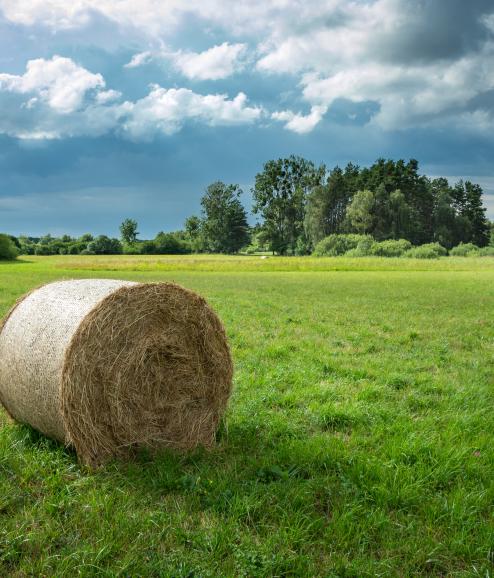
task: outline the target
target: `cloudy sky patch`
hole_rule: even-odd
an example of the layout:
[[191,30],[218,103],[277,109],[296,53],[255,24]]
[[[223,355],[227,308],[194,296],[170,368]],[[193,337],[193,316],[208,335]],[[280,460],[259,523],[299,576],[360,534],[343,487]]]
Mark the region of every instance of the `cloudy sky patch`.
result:
[[[179,228],[187,215],[198,210],[203,187],[216,178],[239,183],[248,188],[265,160],[294,152],[319,162],[367,164],[380,157],[417,157],[425,173],[463,176],[483,183],[491,218],[494,212],[490,194],[494,194],[494,6],[491,0],[304,0],[243,1],[233,4],[224,0],[170,0],[128,0],[124,3],[111,0],[0,0],[0,228],[14,233],[30,229],[34,235],[56,229],[64,218],[69,233],[77,227],[67,211],[71,208],[85,221],[82,230],[105,226],[115,232],[122,217],[139,212],[143,235],[154,235],[157,226],[156,207],[163,207],[159,229]],[[35,211],[32,199],[55,199],[58,191],[77,200],[83,188],[112,201],[120,190],[127,203],[109,202],[104,211],[93,197],[86,198],[86,210],[82,212],[71,203],[44,203],[51,210]],[[122,183],[123,162],[137,171]],[[91,173],[83,173],[90,161]]]

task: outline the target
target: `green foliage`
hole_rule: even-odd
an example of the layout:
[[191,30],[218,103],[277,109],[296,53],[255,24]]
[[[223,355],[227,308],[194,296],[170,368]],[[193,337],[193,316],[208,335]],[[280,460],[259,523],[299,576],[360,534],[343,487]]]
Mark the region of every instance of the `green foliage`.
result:
[[16,245],[10,236],[5,234],[0,234],[0,260],[15,260],[18,255],[18,249]]
[[494,257],[494,246],[488,246],[479,249],[478,254],[481,257]]
[[348,251],[356,249],[362,243],[360,246],[362,250],[367,246],[369,242],[372,243],[373,241],[372,237],[364,235],[354,234],[332,234],[320,241],[316,246],[314,250],[314,255],[319,257],[324,256],[336,256],[345,255]]
[[136,249],[137,249],[139,254],[143,255],[147,255],[156,254],[156,246],[155,241],[151,240],[146,240],[142,241],[136,245]]
[[34,255],[46,256],[51,255],[78,254],[87,249],[88,242],[93,240],[92,235],[88,234],[82,236],[77,240],[68,235],[64,235],[59,238],[54,237],[49,234],[39,238],[23,236],[19,238],[20,253],[26,255]]
[[18,238],[19,244],[19,254],[24,255],[32,255],[34,254],[35,246],[33,238],[30,238],[26,236],[21,236]]
[[438,243],[430,243],[414,247],[406,252],[403,256],[408,258],[425,259],[437,259],[440,257],[447,255],[447,250],[442,246]]
[[198,253],[202,252],[206,250],[206,244],[203,233],[203,221],[200,217],[193,215],[195,216],[188,217],[185,222],[185,230],[186,238],[192,251]]
[[121,254],[123,251],[122,245],[119,240],[114,238],[110,238],[105,235],[100,235],[93,240],[94,241],[89,242],[86,249],[87,253],[83,251],[81,254]]
[[190,243],[185,232],[179,231],[170,233],[159,232],[154,240],[140,241],[129,247],[128,251],[134,250],[136,254],[140,254],[145,255],[149,254],[160,255],[176,255],[189,253],[191,252]]
[[304,228],[307,237],[312,247],[325,237],[333,234],[342,232],[346,215],[347,206],[353,193],[352,186],[354,173],[352,165],[348,165],[344,172],[339,167],[335,167],[330,173],[326,183],[314,187],[307,197],[307,204],[305,209]]
[[347,209],[346,214],[348,220],[352,228],[356,231],[363,234],[372,230],[374,224],[375,218],[374,214],[375,196],[372,191],[365,189],[366,190],[361,190],[356,193]]
[[73,243],[70,243],[67,248],[67,253],[65,253],[71,255],[78,254],[79,254],[87,248],[87,242],[77,242]]
[[132,246],[136,242],[138,233],[137,228],[138,226],[137,221],[133,220],[134,219],[126,218],[121,224],[119,228],[121,233],[121,238],[124,244]]
[[177,232],[169,232],[171,233],[159,232],[154,240],[155,254],[185,254],[191,252],[189,244],[184,237],[183,233]]
[[[211,184],[202,199],[202,217],[192,216],[185,221],[185,232],[159,233],[170,237],[142,243],[137,241],[137,222],[128,218],[120,225],[124,247],[109,244],[108,237],[101,236],[96,240],[88,233],[75,240],[68,235],[57,238],[47,235],[41,238],[23,237],[12,239],[21,254],[47,255],[112,252],[130,254],[182,254],[190,251],[198,253],[235,253],[241,250],[250,254],[269,251],[298,256],[310,254],[318,244],[331,235],[362,234],[371,236],[360,243],[334,247],[326,242],[318,248],[317,254],[359,256],[381,255],[400,256],[409,247],[408,242],[414,245],[437,243],[448,250],[459,245],[485,247],[494,237],[492,224],[486,219],[481,187],[468,181],[460,181],[451,187],[446,178],[429,179],[418,172],[418,162],[412,158],[409,162],[379,159],[369,167],[361,168],[350,163],[342,170],[336,166],[327,177],[324,165],[317,167],[312,162],[297,156],[268,161],[256,178],[253,193],[253,211],[263,219],[251,231],[256,237],[250,242],[251,233],[245,209],[240,201],[242,192],[238,185],[228,185],[220,181]],[[419,256],[440,254],[428,247],[409,249]],[[466,250],[462,248],[452,252],[458,254]]]
[[408,162],[379,159],[368,168],[348,167],[344,173],[336,167],[332,188],[325,185],[317,187],[308,195],[305,219],[305,227],[308,237],[314,243],[329,233],[351,231],[370,234],[378,241],[403,238],[416,245],[436,241],[448,249],[458,244],[471,242],[481,247],[489,242],[490,226],[485,216],[481,186],[472,183],[460,181],[452,187],[445,178],[431,180],[418,174],[418,162],[413,159]]
[[34,249],[34,254],[37,255],[43,256],[60,254],[60,249],[64,245],[60,243],[53,240],[49,242],[41,242],[36,245]]
[[476,256],[479,252],[479,247],[478,247],[472,243],[460,243],[459,245],[451,249],[449,253],[452,256],[459,257]]
[[351,249],[345,253],[345,256],[350,257],[366,257],[371,255],[372,248],[375,242],[371,236],[363,236],[363,238],[358,242],[357,246],[353,249]]
[[269,252],[269,242],[267,238],[264,230],[260,229],[254,229],[254,231],[251,235],[251,244],[245,248],[245,252],[248,254],[263,252]]
[[480,247],[486,246],[489,242],[490,236],[489,223],[486,217],[486,209],[483,203],[483,192],[481,186],[468,181],[464,182],[466,203],[464,214],[469,221],[472,229],[471,242]]
[[253,211],[264,219],[262,225],[270,244],[270,249],[283,255],[287,253],[294,254],[298,237],[302,234],[305,215],[305,205],[308,192],[320,185],[325,173],[325,166],[317,167],[310,161],[293,155],[287,158],[268,161],[264,166],[262,172],[257,174],[255,178],[255,185],[252,191],[254,202]]
[[372,255],[386,257],[401,257],[404,253],[412,248],[410,241],[404,239],[400,239],[396,240],[391,239],[387,240],[373,243],[370,249],[370,254]]
[[8,235],[11,240],[14,244],[17,250],[20,251],[21,247],[21,245],[20,241],[16,236],[12,235]]
[[294,254],[298,256],[308,255],[311,253],[310,246],[311,248],[310,243],[308,239],[305,234],[302,234],[298,237],[297,242],[295,248]]
[[[200,234],[208,251],[215,253],[236,253],[249,242],[249,228],[247,220],[247,214],[239,198],[244,193],[237,184],[227,185],[219,181],[207,186],[206,193],[201,200],[204,216],[200,225]],[[198,224],[189,222],[185,224],[190,229]]]
[[122,243],[122,253],[126,255],[134,255],[143,254],[142,250],[141,249],[142,242],[141,241],[137,241],[131,244],[130,244],[123,242]]

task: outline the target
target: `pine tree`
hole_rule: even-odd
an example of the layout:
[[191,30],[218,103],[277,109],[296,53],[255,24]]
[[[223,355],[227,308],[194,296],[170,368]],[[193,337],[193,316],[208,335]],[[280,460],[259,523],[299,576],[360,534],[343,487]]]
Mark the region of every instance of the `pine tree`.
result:
[[465,191],[465,203],[464,216],[468,218],[471,224],[471,242],[480,247],[488,245],[489,241],[489,223],[486,217],[486,209],[483,204],[482,197],[482,189],[479,184],[474,184],[467,180],[464,185]]

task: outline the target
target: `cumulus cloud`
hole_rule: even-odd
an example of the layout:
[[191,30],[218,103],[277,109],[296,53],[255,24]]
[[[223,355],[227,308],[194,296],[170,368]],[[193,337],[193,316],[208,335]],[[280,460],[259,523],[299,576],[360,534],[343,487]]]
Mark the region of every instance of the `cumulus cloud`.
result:
[[148,95],[134,103],[128,102],[124,103],[126,118],[122,125],[122,130],[134,138],[148,138],[157,133],[163,133],[169,135],[178,132],[186,121],[191,120],[204,123],[211,126],[222,126],[248,124],[258,120],[262,114],[262,109],[258,107],[251,107],[247,105],[247,96],[243,93],[238,93],[236,97],[230,100],[225,94],[216,94],[202,95],[185,88],[169,89],[154,85]]
[[433,63],[426,66],[405,66],[377,64],[355,67],[324,77],[307,74],[303,80],[303,95],[308,102],[323,106],[330,106],[337,98],[344,98],[354,102],[375,101],[380,104],[380,109],[372,121],[384,128],[406,128],[438,121],[452,115],[458,116],[462,112],[468,112],[469,105],[476,96],[494,90],[494,46],[489,45],[481,52],[447,63]]
[[105,84],[103,77],[99,74],[93,74],[70,59],[55,55],[51,60],[39,59],[30,60],[27,64],[26,71],[23,75],[0,74],[0,91],[6,91],[21,94],[36,94],[28,103],[28,107],[34,105],[38,98],[48,103],[50,107],[60,113],[65,114],[72,112],[80,107],[88,91],[104,88]]
[[[492,124],[492,114],[485,110],[482,96],[494,89],[494,45],[492,3],[486,0],[465,3],[458,0],[444,0],[411,2],[407,0],[377,0],[373,2],[357,3],[334,2],[332,10],[326,3],[326,18],[304,22],[302,15],[293,28],[283,28],[283,34],[274,32],[264,44],[257,65],[258,70],[265,73],[298,75],[304,99],[312,106],[330,107],[338,98],[357,103],[372,101],[378,105],[372,123],[384,129],[393,129],[444,123],[451,125],[470,117],[476,120],[476,126]],[[298,117],[285,114],[285,119],[298,121]]]
[[246,45],[242,43],[232,44],[225,42],[201,52],[185,51],[172,51],[160,50],[155,52],[147,51],[135,54],[129,62],[123,66],[127,68],[135,68],[146,64],[153,60],[162,61],[170,61],[175,69],[190,80],[215,80],[224,79],[241,70],[244,65],[243,58],[246,51]]
[[190,79],[199,80],[215,80],[227,78],[242,67],[242,62],[241,58],[246,49],[246,44],[231,44],[224,42],[200,53],[192,52],[179,52],[174,55],[172,59],[176,68],[183,74]]
[[311,132],[314,128],[322,119],[327,110],[327,106],[312,106],[309,114],[307,115],[297,114],[290,110],[272,112],[271,117],[276,120],[285,122],[285,129],[301,134],[305,134]]
[[192,121],[214,126],[240,125],[255,122],[264,113],[260,107],[247,105],[247,96],[241,92],[231,100],[224,94],[199,94],[185,88],[165,88],[153,84],[148,95],[135,101],[118,102],[122,96],[119,91],[105,88],[105,79],[99,74],[95,74],[76,64],[71,59],[55,56],[50,60],[38,59],[29,61],[24,75],[0,74],[0,106],[10,113],[0,118],[0,132],[23,139],[50,139],[75,136],[97,136],[110,132],[115,132],[134,139],[148,139],[158,134],[170,135],[179,131],[186,122]]
[[95,99],[97,103],[101,104],[105,104],[119,99],[123,95],[120,91],[109,89],[110,90],[101,91],[96,94]]

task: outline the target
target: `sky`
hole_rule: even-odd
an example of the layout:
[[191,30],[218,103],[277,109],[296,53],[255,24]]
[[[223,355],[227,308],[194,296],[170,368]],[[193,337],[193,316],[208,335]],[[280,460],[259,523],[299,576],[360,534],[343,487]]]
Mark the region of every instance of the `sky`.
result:
[[152,238],[158,231],[180,229],[186,217],[200,212],[200,199],[207,185],[216,180],[239,184],[245,192],[243,201],[250,208],[252,183],[266,160],[296,154],[331,167],[351,162],[365,167],[379,158],[418,158],[422,174],[468,179],[483,185],[488,216],[494,220],[494,1],[481,0],[205,0],[0,0],[0,230],[17,235],[69,234],[77,236],[85,233],[118,235],[119,222],[128,217],[136,218],[142,238]]

